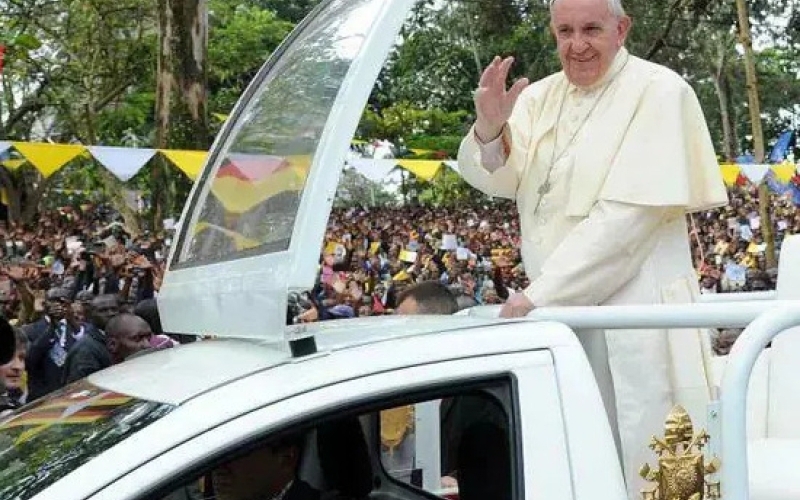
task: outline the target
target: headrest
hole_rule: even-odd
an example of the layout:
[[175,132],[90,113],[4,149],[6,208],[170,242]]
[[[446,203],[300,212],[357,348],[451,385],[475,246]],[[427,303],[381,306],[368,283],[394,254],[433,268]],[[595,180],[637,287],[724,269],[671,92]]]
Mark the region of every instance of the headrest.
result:
[[357,417],[338,420],[324,424],[317,428],[317,444],[320,466],[323,476],[328,488],[338,491],[340,495],[351,498],[360,498],[367,497],[372,490],[372,470],[368,446],[361,426]]
[[510,451],[507,435],[500,426],[488,421],[483,421],[471,425],[463,432],[458,450],[458,471],[459,491],[461,500],[481,500],[485,499],[500,500],[511,500],[512,494],[512,471]]

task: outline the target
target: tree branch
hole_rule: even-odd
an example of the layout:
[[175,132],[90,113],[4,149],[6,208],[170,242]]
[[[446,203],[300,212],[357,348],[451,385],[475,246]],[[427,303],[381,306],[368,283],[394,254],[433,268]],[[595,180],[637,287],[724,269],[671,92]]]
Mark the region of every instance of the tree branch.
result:
[[651,60],[659,51],[667,46],[667,39],[672,30],[674,24],[679,16],[684,0],[674,0],[669,9],[669,16],[665,25],[660,35],[653,43],[645,54],[645,60]]

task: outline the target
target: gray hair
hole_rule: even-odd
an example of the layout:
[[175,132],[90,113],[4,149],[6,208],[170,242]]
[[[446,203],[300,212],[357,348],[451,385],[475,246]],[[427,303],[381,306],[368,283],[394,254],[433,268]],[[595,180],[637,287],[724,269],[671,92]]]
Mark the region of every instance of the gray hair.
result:
[[[608,7],[610,12],[615,16],[619,18],[626,16],[626,13],[622,4],[622,0],[607,0]],[[550,7],[551,15],[555,3],[559,0],[550,0]]]

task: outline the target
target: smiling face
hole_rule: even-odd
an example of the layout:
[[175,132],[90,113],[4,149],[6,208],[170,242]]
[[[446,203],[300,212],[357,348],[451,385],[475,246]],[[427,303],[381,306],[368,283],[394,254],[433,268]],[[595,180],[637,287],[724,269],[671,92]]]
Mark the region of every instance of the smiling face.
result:
[[557,0],[552,7],[551,27],[556,38],[559,57],[563,68],[570,82],[580,87],[588,87],[598,82],[610,68],[616,55],[624,43],[631,24],[630,18],[624,16],[620,17],[611,12],[607,0]]

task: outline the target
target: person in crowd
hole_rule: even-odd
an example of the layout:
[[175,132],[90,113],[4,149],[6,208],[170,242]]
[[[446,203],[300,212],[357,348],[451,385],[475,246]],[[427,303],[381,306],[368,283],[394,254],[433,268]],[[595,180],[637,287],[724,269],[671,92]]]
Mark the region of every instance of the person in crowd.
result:
[[120,307],[119,296],[115,294],[104,294],[93,297],[89,307],[90,323],[92,327],[104,331],[109,320],[120,313]]
[[144,319],[149,324],[153,334],[151,338],[151,348],[156,349],[175,347],[184,342],[188,343],[196,340],[196,337],[189,335],[169,335],[164,332],[161,323],[160,316],[155,298],[141,300],[134,308],[134,314]]
[[[520,217],[523,261],[531,284],[524,292],[512,295],[503,307],[502,317],[526,316],[534,307],[631,303],[689,302],[699,293],[687,233],[686,214],[726,205],[728,200],[711,137],[695,93],[684,78],[664,67],[631,55],[624,46],[632,23],[619,0],[556,0],[551,3],[551,25],[563,71],[530,85],[522,78],[507,89],[506,81],[514,58],[495,58],[483,73],[474,97],[477,120],[463,141],[459,153],[459,170],[469,183],[487,194],[516,199]],[[647,458],[641,444],[662,427],[664,415],[679,401],[701,418],[707,402],[696,394],[706,394],[707,377],[700,362],[696,368],[671,364],[670,350],[702,353],[706,334],[652,330],[643,332],[601,331],[579,333],[597,378],[620,449],[631,495],[636,495],[642,483],[637,469]],[[693,370],[691,388],[675,386],[674,369]]]
[[441,283],[429,281],[416,284],[410,287],[400,294],[397,300],[397,306],[396,313],[400,315],[425,314],[442,314],[449,315],[453,314],[459,310],[457,299],[449,289]]
[[33,401],[61,387],[64,371],[64,365],[69,353],[78,340],[82,337],[84,330],[74,322],[71,312],[71,291],[64,288],[53,288],[47,292],[45,303],[45,314],[40,320],[23,328],[30,342],[27,354],[26,363],[29,376],[29,399]]
[[143,319],[135,315],[127,313],[117,315],[110,319],[103,330],[93,329],[76,344],[66,360],[64,372],[63,385],[68,384],[84,378],[96,372],[122,362],[126,359],[144,350],[149,349],[152,332],[149,324]]
[[23,405],[26,401],[26,389],[24,384],[25,366],[28,344],[27,336],[18,328],[14,328],[13,332],[15,343],[15,350],[13,356],[10,361],[0,366],[0,401],[0,416]]

